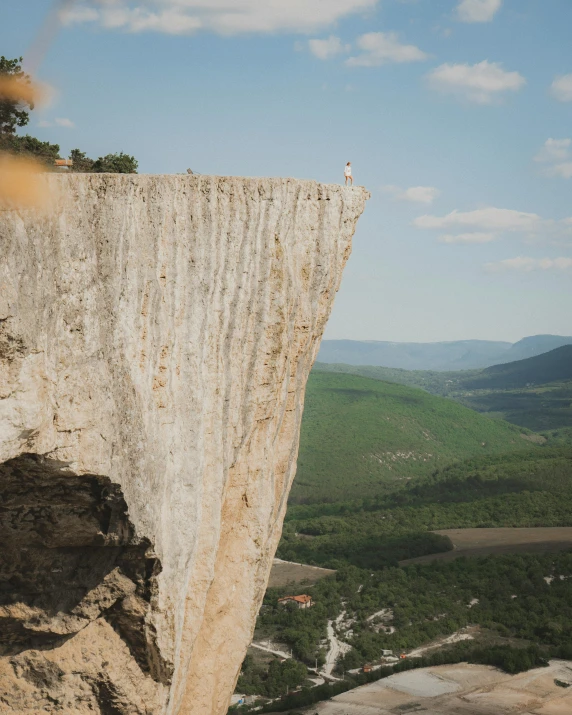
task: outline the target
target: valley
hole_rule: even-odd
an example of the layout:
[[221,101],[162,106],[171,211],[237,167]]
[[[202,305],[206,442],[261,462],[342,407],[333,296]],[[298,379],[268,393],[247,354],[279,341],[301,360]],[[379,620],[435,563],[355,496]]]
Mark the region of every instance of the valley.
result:
[[[393,692],[392,678],[428,685],[423,668],[457,667],[465,672],[494,673],[500,685],[486,704],[492,713],[506,701],[506,684],[517,673],[553,659],[572,659],[572,446],[567,420],[570,405],[554,410],[556,392],[567,387],[569,346],[543,356],[454,376],[449,373],[422,374],[368,366],[317,366],[310,378],[302,430],[298,471],[270,584],[257,623],[252,660],[239,680],[241,692],[270,692],[264,683],[280,682],[288,697],[257,700],[265,712],[287,712],[313,703],[308,713],[380,713],[388,712],[379,697]],[[533,391],[539,396],[537,420],[529,424],[552,427],[542,433],[473,408],[470,400],[506,401]],[[433,701],[452,714],[459,701],[483,702],[482,685],[466,689],[463,683]],[[305,611],[280,608],[279,597],[310,593],[314,605]],[[420,701],[412,692],[389,709],[393,712],[417,711]],[[290,654],[287,667],[259,649],[269,642],[276,653]],[[539,708],[559,706],[558,689],[536,702]],[[561,381],[542,383],[549,372]],[[306,668],[293,672],[293,661]]]

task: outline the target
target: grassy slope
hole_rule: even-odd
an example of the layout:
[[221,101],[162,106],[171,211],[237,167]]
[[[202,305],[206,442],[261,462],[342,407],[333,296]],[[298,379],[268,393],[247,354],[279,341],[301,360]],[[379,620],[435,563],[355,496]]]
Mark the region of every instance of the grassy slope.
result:
[[339,501],[375,495],[410,480],[431,474],[435,469],[469,457],[521,450],[531,446],[521,438],[521,430],[504,422],[492,420],[449,400],[435,396],[421,390],[353,375],[313,372],[308,383],[297,474],[291,494],[291,503]]
[[474,410],[507,420],[512,423],[536,431],[542,431],[572,427],[572,346],[567,345],[538,356],[481,370],[456,372],[410,371],[384,367],[317,364],[317,369],[321,371],[360,375],[421,388],[433,394],[447,396]]
[[316,362],[314,371],[334,373],[352,374],[373,379],[386,381],[413,387],[418,387],[436,395],[445,396],[451,391],[461,388],[460,381],[466,377],[475,377],[481,374],[481,370],[455,371],[451,372],[430,370],[410,370],[377,366],[361,365],[357,366],[343,363],[328,363]]

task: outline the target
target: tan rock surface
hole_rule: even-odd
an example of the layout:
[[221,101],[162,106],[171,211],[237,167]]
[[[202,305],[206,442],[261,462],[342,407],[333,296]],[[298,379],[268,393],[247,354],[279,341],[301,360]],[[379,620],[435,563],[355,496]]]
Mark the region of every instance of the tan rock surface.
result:
[[0,539],[4,548],[0,557],[0,713],[196,714],[224,714],[249,642],[281,529],[288,492],[294,475],[305,384],[351,248],[351,238],[368,195],[366,191],[295,180],[173,176],[51,176],[57,199],[50,215],[0,210]]

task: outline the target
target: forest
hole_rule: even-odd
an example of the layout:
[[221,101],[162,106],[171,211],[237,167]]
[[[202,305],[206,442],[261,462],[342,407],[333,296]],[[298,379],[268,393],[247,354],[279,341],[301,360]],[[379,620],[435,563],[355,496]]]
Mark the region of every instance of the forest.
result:
[[345,502],[292,506],[289,510],[278,552],[281,559],[334,568],[346,562],[362,568],[381,568],[405,559],[451,549],[444,537],[428,532],[440,529],[491,527],[529,527],[572,526],[572,448],[564,445],[538,448],[520,453],[485,456],[435,471],[430,477],[414,482],[389,494]]

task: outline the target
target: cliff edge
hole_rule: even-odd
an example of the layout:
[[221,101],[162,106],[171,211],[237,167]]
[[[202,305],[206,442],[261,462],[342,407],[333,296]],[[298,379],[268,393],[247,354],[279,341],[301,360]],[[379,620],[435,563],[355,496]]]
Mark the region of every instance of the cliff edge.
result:
[[221,715],[226,712],[265,589],[295,470],[305,385],[351,249],[351,239],[368,195],[365,190],[294,180],[180,176],[69,175],[48,177],[55,199],[49,214],[0,210],[0,646],[0,711],[8,713],[61,713],[115,715]]

